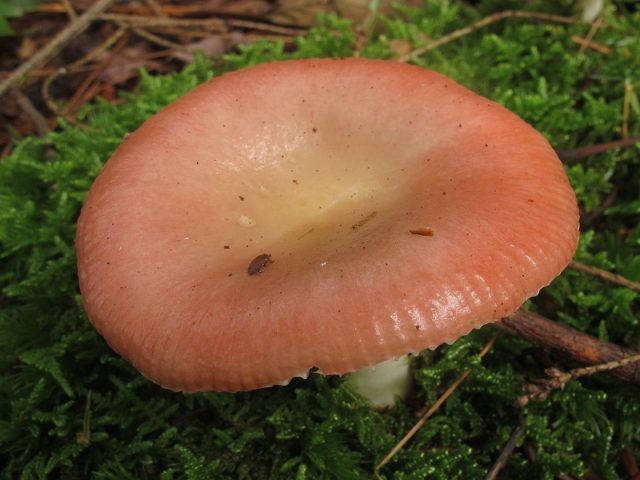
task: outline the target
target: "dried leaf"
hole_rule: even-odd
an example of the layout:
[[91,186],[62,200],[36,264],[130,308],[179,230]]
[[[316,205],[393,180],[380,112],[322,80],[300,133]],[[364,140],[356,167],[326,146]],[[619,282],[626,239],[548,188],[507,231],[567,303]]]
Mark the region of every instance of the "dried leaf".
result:
[[229,51],[234,46],[245,41],[244,35],[239,32],[231,32],[230,35],[223,37],[219,35],[211,35],[191,44],[185,45],[185,51],[176,51],[173,56],[188,64],[194,61],[194,53],[199,51],[207,57],[217,57]]
[[394,39],[389,42],[389,46],[391,50],[401,56],[408,54],[412,49],[412,45],[408,40],[402,39]]
[[150,71],[158,71],[162,70],[162,63],[148,58],[150,52],[150,48],[145,42],[140,42],[124,48],[117,53],[110,52],[106,52],[98,58],[102,61],[107,60],[107,65],[98,77],[102,82],[114,84],[119,84],[138,76],[139,68],[144,68]]
[[326,1],[298,0],[278,0],[275,11],[269,14],[268,18],[273,22],[283,25],[308,27],[314,25],[319,14],[335,11],[332,2]]
[[21,42],[17,52],[19,59],[24,60],[28,59],[35,53],[38,48],[38,46],[34,40],[30,37],[24,37]]

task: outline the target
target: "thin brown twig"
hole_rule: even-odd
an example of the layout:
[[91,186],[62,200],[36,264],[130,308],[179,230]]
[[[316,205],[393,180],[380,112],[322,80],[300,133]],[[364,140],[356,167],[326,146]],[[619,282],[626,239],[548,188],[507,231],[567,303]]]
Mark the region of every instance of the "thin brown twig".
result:
[[603,20],[603,16],[599,15],[591,25],[589,31],[584,39],[584,43],[581,46],[578,52],[579,54],[583,54],[591,43],[596,33],[602,24]]
[[[225,7],[224,3],[232,3],[228,0],[227,2],[213,1],[198,1],[191,4],[174,4],[162,3],[157,0],[154,0],[163,16],[176,17],[191,17],[200,18],[206,15],[213,16],[230,16],[229,10]],[[155,9],[149,5],[149,0],[143,2],[121,2],[116,4],[110,9],[113,13],[130,14],[145,16],[155,13]],[[46,3],[36,6],[34,11],[42,13],[65,13],[64,7],[57,3]],[[254,15],[244,12],[238,12],[237,15],[247,19],[255,19],[259,20],[265,14],[258,14]]]
[[[603,477],[593,472],[587,472],[582,476],[577,479],[578,480],[604,480]],[[570,476],[569,478],[568,476],[569,480],[573,480]],[[562,480],[559,477],[558,480]]]
[[603,202],[592,212],[588,215],[581,219],[581,224],[583,228],[587,227],[593,224],[597,219],[603,215],[606,210],[614,204],[617,198],[619,190],[618,186],[614,186],[611,192],[607,196]]
[[164,58],[175,54],[175,51],[172,49],[164,49],[166,50],[152,51],[148,53],[144,54],[143,54],[138,57],[139,60],[142,61],[150,60],[158,58]]
[[32,70],[29,75],[30,78],[38,78],[47,77],[56,74],[60,70],[65,70],[67,74],[71,75],[72,74],[85,73],[91,70],[96,67],[89,65],[78,65],[74,67],[75,63],[65,67],[47,68],[39,68]]
[[77,18],[77,14],[70,0],[62,0],[62,3],[65,10],[68,16],[71,21],[75,20]]
[[[94,83],[104,70],[112,61],[114,57],[110,56],[103,60],[93,69],[90,72],[79,87],[75,91],[73,95],[61,110],[61,113],[67,118],[75,113],[79,105],[83,104],[90,98],[96,94],[100,90],[95,88]],[[125,35],[120,38],[113,48],[113,54],[115,55],[125,47],[128,41],[128,36]],[[90,95],[87,95],[87,91],[92,92]]]
[[1,161],[8,156],[11,151],[13,147],[13,143],[11,139],[4,145],[4,146],[0,152],[0,161]]
[[120,40],[120,39],[127,31],[125,27],[120,27],[105,39],[102,43],[79,59],[75,61],[66,68],[70,71],[75,68],[83,65],[95,60],[109,49]]
[[216,18],[194,19],[188,19],[164,17],[150,17],[138,15],[112,14],[107,13],[99,15],[99,19],[111,21],[125,25],[145,28],[158,27],[168,27],[199,28],[211,31],[220,32],[226,32],[230,28],[242,28],[274,33],[293,36],[303,34],[306,29],[300,28],[288,27],[284,27],[262,22],[232,18],[226,19]]
[[81,103],[84,96],[100,73],[102,69],[103,65],[92,70],[83,80],[78,87],[74,90],[73,94],[59,111],[59,115],[63,116],[68,121],[73,122],[73,112],[76,104]]
[[517,444],[524,435],[526,427],[526,415],[521,411],[519,416],[518,423],[514,429],[508,441],[493,465],[483,480],[496,480],[501,470],[505,467]]
[[629,79],[625,79],[624,86],[623,108],[622,117],[622,127],[621,132],[623,140],[629,137],[629,130],[628,126],[631,97],[633,93],[633,88],[631,83]]
[[29,118],[33,124],[39,136],[43,136],[47,134],[49,130],[49,127],[46,118],[38,111],[29,98],[16,88],[15,87],[12,91],[17,103]]
[[542,401],[546,400],[552,391],[558,389],[563,389],[569,381],[577,379],[581,377],[601,372],[613,370],[640,362],[640,354],[635,354],[618,360],[588,367],[583,367],[574,369],[564,372],[556,368],[549,368],[544,371],[551,378],[538,380],[533,383],[526,386],[526,394],[517,399],[517,404],[521,407],[523,407],[533,400],[538,401]]
[[81,431],[76,433],[76,441],[81,444],[88,445],[91,440],[91,395],[92,391],[88,389],[86,397],[83,421],[83,427]]
[[[154,31],[165,35],[186,37],[190,38],[206,38],[211,36],[211,32],[204,30],[194,30],[176,27],[144,27],[148,31]],[[222,32],[218,34],[222,37],[229,34],[234,32]]]
[[[415,424],[395,446],[390,451],[375,468],[374,473],[377,477],[380,469],[386,465],[408,442],[423,426],[427,421],[440,407],[457,388],[464,382],[471,372],[471,370],[464,370],[458,377],[440,396],[436,401],[419,419]],[[479,358],[483,357],[490,351],[498,336],[494,335],[478,354]]]
[[58,77],[67,73],[67,70],[64,68],[58,68],[54,73],[50,75],[43,81],[41,89],[41,93],[44,101],[49,109],[57,115],[61,115],[58,106],[53,99],[50,93],[50,87],[54,80],[58,78]]
[[640,292],[640,282],[636,282],[621,275],[617,274],[595,267],[576,261],[572,261],[569,265],[570,268],[596,277],[601,279],[630,289],[635,291]]
[[608,142],[566,150],[555,150],[561,160],[566,163],[571,163],[577,160],[587,157],[606,152],[616,148],[626,148],[631,147],[640,142],[640,135]]
[[64,47],[68,42],[86,29],[91,23],[96,18],[112,4],[115,0],[97,0],[92,6],[51,39],[47,44],[29,59],[9,74],[5,79],[0,82],[0,97],[4,95],[8,90],[20,81],[33,69],[46,61]]
[[524,440],[526,441],[523,444],[523,450],[525,455],[527,459],[532,465],[536,465],[538,463],[537,458],[537,454],[535,446],[529,441]]
[[[189,30],[173,27],[146,27],[144,31],[153,32],[164,35],[188,37],[198,39],[211,37],[211,33],[203,30]],[[282,42],[287,45],[294,41],[291,35],[284,35],[260,33],[241,33],[242,43],[249,43],[260,40],[269,40]],[[222,39],[231,39],[238,38],[238,33],[233,31],[217,33],[217,36]],[[190,46],[186,46],[188,52],[193,52]],[[171,55],[170,51],[167,55]]]
[[628,365],[640,362],[640,354],[634,354],[636,355],[631,355],[618,360],[588,367],[582,367],[570,370],[569,373],[572,379],[576,379],[585,376],[601,372],[608,371]]
[[638,352],[607,342],[602,341],[589,335],[534,313],[522,309],[494,324],[499,328],[545,348],[553,349],[569,359],[585,365],[616,364],[610,372],[619,378],[640,385],[640,364],[631,362],[616,363],[626,358],[640,355]]
[[[355,58],[359,58],[362,50],[370,37],[375,27],[376,19],[378,15],[379,5],[377,2],[371,2],[366,14],[357,24],[355,28],[356,38],[353,55]],[[337,8],[337,4],[333,6]]]
[[640,480],[640,470],[636,461],[631,451],[627,447],[620,450],[619,454],[627,472],[629,480]]
[[58,115],[62,115],[61,111],[50,95],[50,85],[59,77],[74,72],[78,71],[78,68],[92,61],[97,58],[103,53],[113,46],[127,31],[125,28],[119,28],[97,47],[92,50],[82,57],[67,67],[58,69],[48,76],[43,82],[41,90],[43,99],[51,111]]
[[605,54],[610,54],[612,50],[608,47],[596,42],[592,41],[588,41],[584,38],[580,37],[576,35],[571,35],[571,40],[576,43],[582,47],[586,50],[588,48],[599,52]]
[[155,15],[162,17],[168,16],[162,11],[162,7],[158,3],[156,0],[145,0],[146,3]]
[[179,51],[189,51],[184,45],[177,43],[171,41],[147,31],[139,27],[135,27],[131,30],[137,35],[149,41],[150,42],[163,47],[173,49]]
[[454,31],[435,40],[423,46],[413,50],[407,54],[395,59],[400,62],[407,62],[427,52],[466,35],[504,19],[509,18],[516,18],[554,22],[569,24],[576,23],[574,18],[536,12],[531,12],[515,10],[507,10],[489,15],[467,26]]

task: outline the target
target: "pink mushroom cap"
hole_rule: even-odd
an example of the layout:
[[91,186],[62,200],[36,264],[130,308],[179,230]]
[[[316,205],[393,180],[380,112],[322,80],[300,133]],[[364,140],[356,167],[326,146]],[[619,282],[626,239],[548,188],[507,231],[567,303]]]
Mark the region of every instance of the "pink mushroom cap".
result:
[[435,72],[394,62],[358,59],[315,59],[271,63],[226,74],[202,85],[161,111],[128,137],[109,160],[91,188],[78,222],[77,245],[79,283],[88,318],[112,347],[152,381],[174,390],[242,391],[284,383],[315,368],[326,374],[340,374],[457,339],[475,328],[512,313],[562,271],[574,253],[579,235],[577,202],[558,157],[543,136],[514,114]]

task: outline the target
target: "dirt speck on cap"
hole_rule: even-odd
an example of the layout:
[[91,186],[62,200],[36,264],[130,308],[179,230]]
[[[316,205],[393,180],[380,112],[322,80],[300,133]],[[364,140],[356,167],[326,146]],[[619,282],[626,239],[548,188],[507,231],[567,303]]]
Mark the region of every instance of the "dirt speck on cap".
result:
[[429,227],[419,227],[419,228],[408,230],[412,234],[424,236],[433,236],[434,234],[433,230]]

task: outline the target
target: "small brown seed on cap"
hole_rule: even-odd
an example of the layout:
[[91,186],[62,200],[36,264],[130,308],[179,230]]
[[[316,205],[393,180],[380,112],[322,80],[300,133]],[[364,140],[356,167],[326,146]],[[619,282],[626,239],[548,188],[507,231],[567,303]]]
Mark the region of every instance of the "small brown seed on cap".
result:
[[351,226],[351,227],[354,231],[363,226],[377,215],[377,211],[373,211],[365,217],[356,223]]
[[273,263],[273,261],[270,254],[260,254],[251,261],[248,267],[247,271],[249,275],[255,275],[264,271],[264,270],[269,263]]

